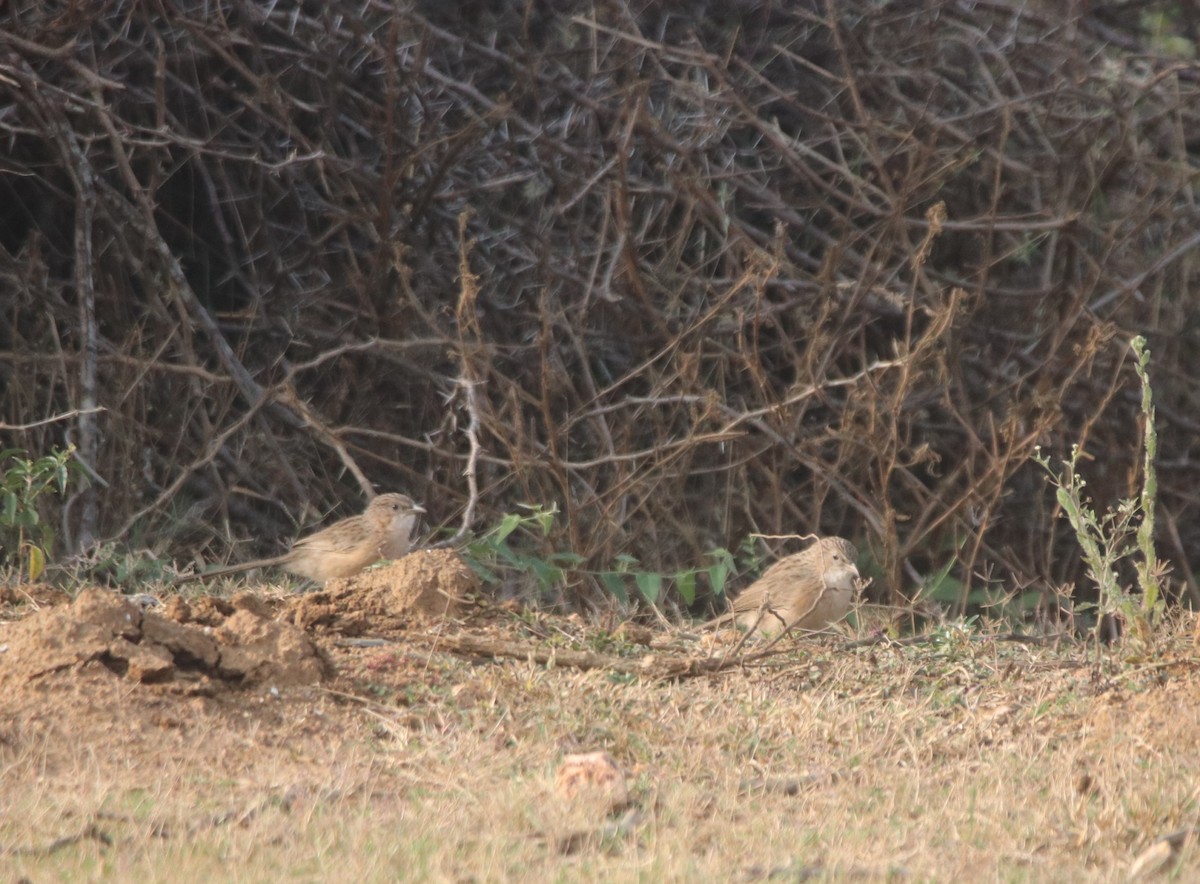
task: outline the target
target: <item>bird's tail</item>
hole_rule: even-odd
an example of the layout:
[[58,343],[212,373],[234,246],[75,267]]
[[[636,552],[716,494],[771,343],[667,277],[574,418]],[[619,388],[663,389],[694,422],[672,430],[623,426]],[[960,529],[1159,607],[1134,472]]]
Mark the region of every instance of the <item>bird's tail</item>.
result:
[[290,558],[290,554],[283,554],[275,557],[238,564],[225,566],[197,573],[181,575],[170,581],[171,585],[177,585],[193,581],[204,581],[257,568],[278,566],[286,563]]

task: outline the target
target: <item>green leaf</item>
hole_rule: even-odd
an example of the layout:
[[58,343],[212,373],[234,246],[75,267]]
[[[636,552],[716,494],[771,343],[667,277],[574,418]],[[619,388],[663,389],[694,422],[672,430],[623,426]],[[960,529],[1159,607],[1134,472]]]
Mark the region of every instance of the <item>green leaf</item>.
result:
[[599,577],[606,590],[620,601],[625,604],[629,602],[628,594],[625,588],[623,577],[619,572],[600,572]]
[[525,564],[525,560],[509,547],[505,545],[496,548],[491,551],[490,558],[498,560],[516,568],[523,568]]
[[564,581],[564,573],[562,569],[553,566],[539,559],[531,558],[529,561],[529,565],[535,576],[543,587],[548,588],[558,585]]
[[956,562],[955,558],[951,558],[933,575],[924,580],[926,594],[941,602],[950,602],[955,601],[959,598],[962,587],[961,581],[949,575]]
[[637,587],[644,598],[651,604],[655,604],[661,592],[663,578],[661,574],[654,572],[635,572],[635,580]]
[[556,503],[547,508],[536,504],[519,504],[520,507],[530,511],[530,515],[526,518],[536,521],[540,526],[542,530],[543,536],[547,536],[553,526],[554,519],[558,511]]
[[678,572],[674,578],[676,586],[681,596],[686,604],[690,605],[694,602],[696,595],[696,572],[693,570]]
[[614,561],[617,566],[618,573],[626,573],[634,566],[638,564],[638,559],[630,554],[623,553],[615,556]]
[[504,542],[522,522],[522,518],[519,514],[509,513],[504,516],[500,524],[495,530],[494,538],[493,542],[498,545]]
[[484,540],[478,539],[467,542],[465,549],[465,553],[468,558],[479,559],[490,558],[492,555],[492,547]]
[[727,567],[724,563],[718,563],[708,568],[707,573],[710,585],[714,594],[719,597],[724,594],[725,587],[729,571]]
[[468,566],[487,584],[494,584],[498,582],[499,578],[497,574],[479,561],[479,559],[473,556],[468,556],[467,559]]
[[[704,554],[717,560],[717,563],[725,565],[729,570],[733,569],[735,563],[733,554],[729,550],[719,547],[708,551]],[[745,544],[744,542],[743,546],[753,546],[753,544]]]
[[69,474],[66,461],[59,461],[56,465],[55,476],[60,495],[65,492]]

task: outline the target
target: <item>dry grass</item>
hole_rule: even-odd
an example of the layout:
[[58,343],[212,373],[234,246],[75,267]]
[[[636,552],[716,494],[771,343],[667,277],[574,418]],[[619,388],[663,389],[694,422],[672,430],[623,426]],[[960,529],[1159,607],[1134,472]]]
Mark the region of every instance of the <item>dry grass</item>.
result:
[[[276,698],[258,691],[222,697],[130,686],[106,673],[87,673],[43,698],[58,708],[43,718],[0,717],[0,839],[13,878],[155,880],[575,880],[819,879],[1124,880],[1133,860],[1158,837],[1199,822],[1200,686],[1188,622],[1169,629],[1152,661],[1121,661],[1115,652],[986,641],[949,629],[939,641],[907,647],[843,648],[841,640],[806,642],[761,668],[675,683],[651,683],[518,662],[483,664],[396,646],[341,652],[342,676],[332,689],[293,689]],[[633,806],[609,817],[556,796],[553,773],[566,752],[606,748],[629,772]],[[1181,879],[1200,873],[1200,852],[1187,844],[1175,857]],[[585,642],[601,639],[564,620],[557,626]],[[49,851],[54,838],[82,834],[82,839]]]

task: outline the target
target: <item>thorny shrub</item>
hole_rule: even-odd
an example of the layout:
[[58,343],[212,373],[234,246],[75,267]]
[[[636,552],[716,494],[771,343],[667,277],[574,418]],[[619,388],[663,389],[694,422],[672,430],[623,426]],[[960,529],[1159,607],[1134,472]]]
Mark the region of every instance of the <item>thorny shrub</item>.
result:
[[214,560],[249,536],[267,553],[318,512],[359,509],[366,484],[413,493],[445,524],[466,506],[463,380],[478,392],[480,520],[487,525],[529,500],[562,512],[548,541],[601,573],[625,554],[660,574],[700,567],[707,549],[736,547],[747,534],[840,533],[871,551],[884,597],[899,598],[951,556],[964,601],[981,584],[1049,591],[1082,576],[1071,534],[1031,455],[1089,449],[1088,484],[1098,502],[1125,498],[1138,479],[1137,388],[1124,351],[1134,333],[1150,338],[1159,371],[1161,542],[1194,595],[1188,560],[1200,553],[1194,445],[1198,400],[1194,309],[1200,95],[1195,68],[1170,55],[1179,45],[1152,34],[1131,5],[806,2],[788,4],[480,3],[94,3],[16,0],[0,12],[5,174],[0,175],[1,420],[80,411],[80,420],[22,431],[14,444],[45,451],[71,434],[96,482],[67,521],[64,551],[138,532],[161,553]]

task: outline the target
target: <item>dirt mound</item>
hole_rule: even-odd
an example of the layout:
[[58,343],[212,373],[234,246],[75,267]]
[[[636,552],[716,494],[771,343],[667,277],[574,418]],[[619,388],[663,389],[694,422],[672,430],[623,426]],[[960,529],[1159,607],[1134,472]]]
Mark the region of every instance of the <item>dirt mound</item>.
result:
[[478,578],[456,553],[448,550],[418,551],[391,565],[347,579],[332,581],[320,592],[275,602],[245,591],[228,600],[209,596],[192,599],[172,596],[159,610],[146,610],[128,598],[104,589],[86,589],[70,604],[42,608],[4,631],[0,645],[0,689],[35,681],[58,672],[83,670],[97,664],[124,679],[147,684],[207,678],[229,686],[268,684],[275,687],[318,683],[332,675],[332,664],[305,631],[358,636],[368,631],[385,633],[406,627],[416,617],[451,616],[462,611],[468,599],[479,590]]
[[269,683],[274,686],[316,683],[329,673],[330,666],[313,642],[296,626],[265,618],[250,610],[233,610],[218,627],[182,623],[153,611],[145,611],[124,597],[107,590],[89,588],[70,605],[42,610],[9,628],[0,658],[0,687],[10,691],[16,684],[34,681],[57,672],[85,669],[97,663],[120,677],[143,683],[162,683],[181,677],[204,677],[239,684]]
[[[101,844],[113,843],[141,824],[120,810],[147,790],[183,796],[168,809],[156,804],[154,830],[182,838],[282,808],[283,825],[294,796],[379,795],[386,805],[405,785],[380,759],[376,747],[388,744],[390,731],[362,708],[458,686],[467,663],[383,639],[384,647],[333,641],[341,631],[383,633],[389,640],[421,630],[423,616],[461,611],[465,594],[479,587],[474,575],[453,552],[414,554],[398,564],[333,584],[317,595],[281,596],[245,591],[231,597],[170,595],[161,603],[93,587],[74,598],[48,587],[22,586],[0,595],[0,795],[23,795],[39,812],[31,815],[9,802],[0,816],[0,867],[8,859],[9,843],[50,844],[47,853],[74,842],[38,825],[46,791],[64,799],[58,824],[88,833],[102,830]],[[403,735],[429,726],[423,710],[387,724]],[[308,635],[302,625],[310,625],[325,638]],[[102,782],[102,795],[88,789]],[[219,810],[206,814],[205,801]]]
[[449,550],[423,550],[414,552],[387,566],[363,572],[356,576],[328,581],[323,591],[294,598],[283,619],[303,629],[353,636],[368,632],[388,632],[406,625],[415,617],[449,617],[461,613],[479,589],[479,579],[455,551]]

